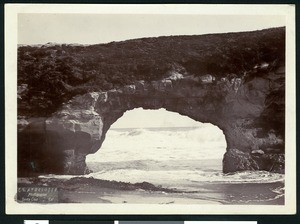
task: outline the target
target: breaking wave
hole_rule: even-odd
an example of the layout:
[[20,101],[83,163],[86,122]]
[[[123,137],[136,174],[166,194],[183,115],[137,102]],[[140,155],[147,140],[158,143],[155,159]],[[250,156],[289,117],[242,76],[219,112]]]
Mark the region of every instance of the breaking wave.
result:
[[207,128],[206,126],[193,128],[163,128],[141,129],[123,129],[109,130],[101,148],[96,154],[87,156],[87,162],[109,162],[134,160],[185,160],[193,158],[208,159],[220,159],[222,158],[226,148],[226,143],[225,138],[221,130],[215,126],[209,125]]

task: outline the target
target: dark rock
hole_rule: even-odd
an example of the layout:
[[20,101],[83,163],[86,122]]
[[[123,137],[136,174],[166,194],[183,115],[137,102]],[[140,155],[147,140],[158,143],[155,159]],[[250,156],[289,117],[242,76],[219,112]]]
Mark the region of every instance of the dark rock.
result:
[[224,156],[223,163],[223,172],[226,173],[234,172],[238,171],[253,170],[259,170],[259,167],[256,161],[247,153],[242,152],[237,149],[228,149]]
[[277,154],[283,151],[281,150],[283,149],[277,148],[267,148],[265,149],[266,153],[270,153]]

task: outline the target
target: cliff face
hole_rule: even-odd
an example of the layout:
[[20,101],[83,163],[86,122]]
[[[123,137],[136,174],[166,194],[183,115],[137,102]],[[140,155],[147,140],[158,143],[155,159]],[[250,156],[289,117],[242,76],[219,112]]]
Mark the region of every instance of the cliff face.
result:
[[[257,58],[246,61],[242,59],[242,65],[233,63],[231,58],[226,61],[225,56],[228,56],[225,47],[219,53],[225,59],[221,64],[232,63],[236,66],[231,70],[216,64],[220,60],[217,56],[214,60],[207,52],[201,56],[200,53],[189,56],[189,60],[177,61],[170,48],[170,57],[174,60],[163,69],[157,68],[158,75],[148,77],[133,75],[123,83],[116,85],[114,81],[110,87],[106,89],[96,82],[91,89],[82,83],[71,86],[67,82],[67,78],[59,80],[61,84],[65,86],[59,95],[65,102],[57,103],[45,93],[28,96],[33,90],[38,88],[35,83],[24,77],[19,72],[19,108],[18,131],[18,168],[19,175],[27,175],[34,173],[82,174],[88,172],[85,162],[85,155],[98,151],[104,141],[106,132],[115,121],[122,116],[125,111],[140,107],[147,109],[157,109],[162,108],[185,115],[199,122],[208,122],[218,126],[224,133],[227,143],[227,147],[223,162],[223,172],[230,172],[245,170],[265,170],[277,172],[284,172],[284,143],[285,77],[284,54],[284,28],[252,32],[249,41],[245,43],[244,34],[226,34],[233,45],[227,45],[227,52],[232,52],[232,48],[243,46],[240,50],[234,51],[241,57],[247,58],[246,52],[255,49]],[[257,48],[257,44],[251,40],[251,36],[265,42],[258,44],[265,47]],[[215,40],[215,46],[220,46],[219,41],[227,38],[225,33],[221,39],[216,40],[211,35],[211,40]],[[202,41],[193,47],[201,49]],[[184,37],[180,42],[190,41],[188,37]],[[31,98],[35,98],[33,106],[29,104]],[[208,60],[210,65],[215,64],[215,68],[208,68]],[[38,49],[48,51],[50,46]],[[48,108],[43,101],[50,100]],[[158,64],[154,64],[151,68],[155,71]],[[22,60],[21,66],[30,62]],[[45,113],[45,107],[53,113]],[[149,39],[137,41],[148,43]],[[119,51],[125,51],[127,47],[122,47]],[[269,52],[273,52],[272,56],[266,57]],[[127,73],[119,76],[127,77]],[[19,71],[27,70],[20,67]],[[158,43],[151,39],[154,45]],[[214,49],[213,54],[217,55]]]

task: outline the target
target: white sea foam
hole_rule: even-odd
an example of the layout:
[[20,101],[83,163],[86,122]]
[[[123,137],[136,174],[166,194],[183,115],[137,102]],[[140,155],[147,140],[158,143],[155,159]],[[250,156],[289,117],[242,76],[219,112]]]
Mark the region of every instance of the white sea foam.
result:
[[97,179],[112,180],[135,183],[144,181],[152,183],[152,184],[161,185],[165,187],[181,187],[195,185],[198,183],[210,182],[217,183],[228,183],[232,184],[237,183],[267,183],[280,182],[284,181],[284,175],[275,173],[271,173],[264,171],[252,171],[238,172],[233,174],[227,175],[220,172],[215,172],[188,170],[176,170],[162,171],[132,170],[123,169],[119,170],[112,170],[93,173],[87,176],[92,177]]
[[225,153],[226,145],[225,138],[221,130],[214,126],[210,125],[209,127],[187,128],[160,129],[134,129],[119,131],[121,130],[110,130],[107,134],[106,138],[100,150],[93,155],[87,156],[87,162],[110,162],[134,160],[182,160],[199,158],[198,159],[221,159]]
[[134,129],[110,130],[102,147],[97,153],[87,158],[87,161],[94,173],[87,176],[99,179],[120,181],[134,183],[146,181],[150,183],[167,187],[183,187],[195,185],[202,182],[219,183],[265,183],[282,182],[284,179],[284,175],[262,171],[251,171],[239,172],[227,175],[222,173],[222,159],[226,146],[225,138],[221,130],[212,125],[204,125],[196,128]]

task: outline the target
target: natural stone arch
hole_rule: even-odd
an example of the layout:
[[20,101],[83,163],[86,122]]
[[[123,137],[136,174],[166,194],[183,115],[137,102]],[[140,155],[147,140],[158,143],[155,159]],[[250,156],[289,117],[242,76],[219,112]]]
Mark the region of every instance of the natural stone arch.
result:
[[[283,137],[278,130],[269,131],[259,119],[265,113],[268,94],[273,91],[275,84],[269,77],[282,76],[284,68],[280,67],[274,72],[264,71],[264,77],[255,77],[251,80],[246,82],[244,78],[233,78],[229,80],[227,77],[217,80],[211,74],[199,77],[183,75],[174,70],[169,73],[169,77],[155,81],[137,81],[130,85],[104,92],[93,92],[82,95],[78,95],[65,104],[49,118],[29,121],[28,125],[19,131],[19,172],[35,169],[39,172],[69,174],[83,174],[88,172],[85,162],[85,156],[100,149],[105,137],[106,132],[115,121],[122,116],[125,111],[140,107],[147,109],[157,109],[161,108],[184,115],[203,123],[211,123],[219,127],[224,133],[227,144],[226,153],[223,160],[223,172],[231,172],[245,170],[265,170],[283,172],[284,166],[284,158],[283,154],[284,146]],[[24,143],[26,138],[32,138],[33,135],[36,141],[28,144]],[[29,158],[26,152],[27,148],[31,150],[31,154],[37,156]]]
[[227,147],[223,162],[223,172],[230,172],[245,170],[264,170],[284,173],[285,133],[285,27],[250,32],[188,36],[148,38],[88,46],[66,45],[21,46],[18,50],[18,175],[36,175],[40,173],[81,174],[88,172],[85,162],[85,156],[100,149],[108,128],[126,111],[138,107],[149,109],[164,108],[187,116],[199,122],[209,122],[223,130],[227,143]]

